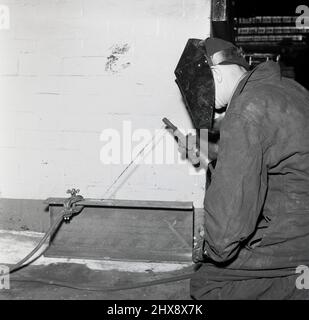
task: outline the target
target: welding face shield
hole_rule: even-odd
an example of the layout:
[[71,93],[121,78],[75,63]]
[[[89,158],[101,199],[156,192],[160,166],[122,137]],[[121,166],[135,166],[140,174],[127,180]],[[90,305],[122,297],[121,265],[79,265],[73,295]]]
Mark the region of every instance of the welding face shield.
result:
[[207,61],[205,47],[200,39],[189,39],[179,61],[175,70],[176,82],[181,92],[184,102],[196,129],[212,129],[215,101],[215,85],[213,75],[210,67]]

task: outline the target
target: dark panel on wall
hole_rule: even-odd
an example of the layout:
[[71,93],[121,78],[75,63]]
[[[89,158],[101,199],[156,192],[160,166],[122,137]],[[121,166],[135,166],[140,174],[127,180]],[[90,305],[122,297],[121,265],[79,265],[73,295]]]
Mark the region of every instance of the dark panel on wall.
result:
[[233,22],[231,19],[231,12],[232,8],[230,0],[212,0],[211,9],[211,33],[213,37],[217,37],[223,39],[233,42],[234,41],[233,26]]
[[296,8],[300,5],[309,5],[300,0],[285,2],[278,2],[271,6],[267,0],[252,1],[238,0],[234,0],[231,12],[233,16],[234,24],[235,43],[242,48],[247,55],[249,62],[253,67],[258,64],[268,59],[272,59],[280,63],[283,76],[293,78],[300,83],[309,89],[309,81],[307,76],[309,69],[308,57],[309,55],[309,29],[296,24],[296,19],[300,15],[296,13]]

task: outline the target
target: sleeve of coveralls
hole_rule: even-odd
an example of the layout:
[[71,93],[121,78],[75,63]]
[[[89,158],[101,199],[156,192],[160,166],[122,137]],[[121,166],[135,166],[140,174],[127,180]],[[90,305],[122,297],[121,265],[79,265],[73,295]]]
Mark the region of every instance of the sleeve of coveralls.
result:
[[206,255],[218,262],[222,262],[227,261],[232,258],[238,253],[240,243],[251,235],[255,229],[258,217],[262,208],[266,192],[267,178],[262,159],[263,155],[260,142],[261,130],[258,125],[237,114],[229,114],[225,120],[220,133],[219,151],[216,166],[211,183],[206,192],[204,201],[205,217],[204,231]]

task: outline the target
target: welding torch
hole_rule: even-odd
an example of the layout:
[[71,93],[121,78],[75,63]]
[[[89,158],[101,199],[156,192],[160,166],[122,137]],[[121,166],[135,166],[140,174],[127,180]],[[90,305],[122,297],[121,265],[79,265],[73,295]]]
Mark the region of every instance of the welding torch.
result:
[[192,134],[186,135],[183,134],[169,119],[165,118],[161,119],[166,126],[168,130],[169,129],[170,129],[177,142],[179,147],[179,151],[182,153],[181,149],[185,149],[185,154],[186,158],[190,159],[193,165],[198,165],[200,164],[199,153],[199,149],[198,151],[199,146],[196,137],[192,136]]
[[[200,161],[198,155],[197,157],[197,152],[194,151],[194,149],[188,149],[188,136],[185,136],[169,119],[165,118],[161,119],[167,127],[167,128],[171,130],[176,139],[178,139],[178,143],[185,143],[186,154],[190,159],[193,164],[193,165],[200,164]],[[203,236],[204,228],[202,222],[194,236],[194,241],[192,254],[192,258],[193,262],[198,263],[202,261],[204,261],[205,257],[205,240]],[[193,151],[193,155],[192,157],[192,153]]]

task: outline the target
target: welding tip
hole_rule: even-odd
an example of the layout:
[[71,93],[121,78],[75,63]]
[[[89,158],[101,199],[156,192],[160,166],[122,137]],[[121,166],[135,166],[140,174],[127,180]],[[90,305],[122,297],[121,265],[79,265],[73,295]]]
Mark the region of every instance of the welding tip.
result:
[[171,121],[166,118],[163,118],[162,120],[166,126],[174,132],[178,129],[175,125],[173,125]]

